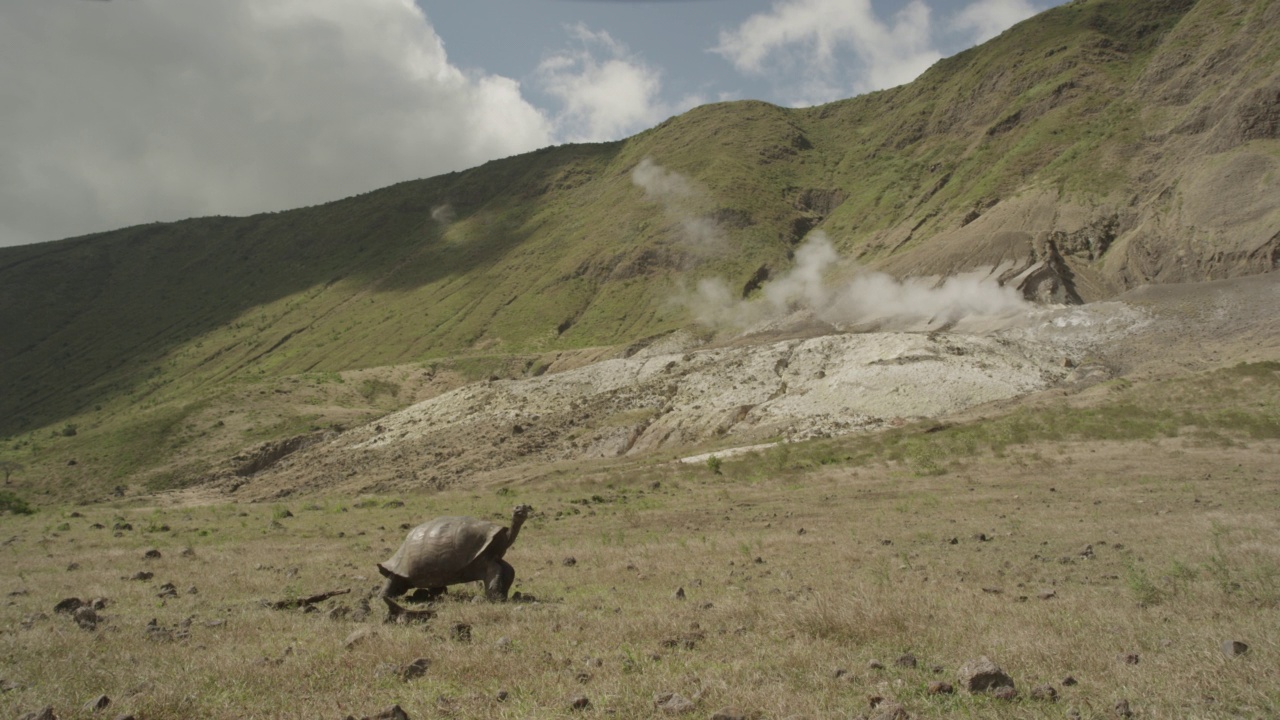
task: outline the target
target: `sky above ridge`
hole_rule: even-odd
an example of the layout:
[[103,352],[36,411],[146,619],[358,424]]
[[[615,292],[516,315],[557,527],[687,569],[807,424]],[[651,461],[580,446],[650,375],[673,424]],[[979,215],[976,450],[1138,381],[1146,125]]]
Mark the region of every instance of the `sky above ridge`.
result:
[[407,180],[428,177],[553,144],[621,139],[702,103],[752,98],[788,106],[813,105],[909,82],[937,60],[982,42],[1030,16],[1064,0],[387,0],[5,0],[0,3],[0,246],[39,242],[148,222],[208,215],[240,215],[317,204]]

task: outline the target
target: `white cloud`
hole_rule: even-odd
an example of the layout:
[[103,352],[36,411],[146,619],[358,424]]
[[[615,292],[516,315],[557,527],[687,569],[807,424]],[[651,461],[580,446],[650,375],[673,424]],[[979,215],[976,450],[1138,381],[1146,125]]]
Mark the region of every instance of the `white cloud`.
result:
[[547,57],[539,66],[538,75],[543,89],[562,103],[563,109],[556,119],[560,137],[571,142],[604,141],[618,139],[652,125],[676,113],[700,103],[701,98],[689,97],[672,106],[661,99],[661,73],[604,31],[593,31],[579,23],[568,29],[580,47],[560,51]]
[[464,73],[449,63],[441,39],[412,0],[132,0],[125,2],[6,0],[0,8],[0,221],[0,245],[57,238],[130,224],[208,214],[239,214],[319,203],[413,178],[430,176],[550,144],[554,134],[551,121],[523,98],[518,82],[504,77]]
[[[712,50],[730,60],[741,72],[763,74],[783,74],[799,80],[798,100],[805,103],[805,96],[817,94],[828,96],[806,99],[811,103],[845,95],[849,91],[862,92],[898,85],[912,80],[942,56],[931,44],[931,12],[923,0],[912,0],[887,22],[877,16],[869,0],[777,0],[769,12],[753,15],[734,30],[721,32],[718,45]],[[852,52],[859,62],[851,69],[841,53]]]
[[717,46],[710,50],[728,59],[740,72],[771,78],[785,101],[795,105],[810,105],[911,82],[946,53],[983,42],[1038,12],[1031,0],[974,0],[950,15],[940,28],[925,0],[910,0],[889,18],[879,17],[870,0],[774,0],[769,11],[750,16],[734,29],[721,32]]
[[972,43],[981,43],[999,34],[1016,23],[1034,15],[1038,11],[1026,0],[978,0],[965,8],[955,18],[954,25],[959,29],[970,32]]

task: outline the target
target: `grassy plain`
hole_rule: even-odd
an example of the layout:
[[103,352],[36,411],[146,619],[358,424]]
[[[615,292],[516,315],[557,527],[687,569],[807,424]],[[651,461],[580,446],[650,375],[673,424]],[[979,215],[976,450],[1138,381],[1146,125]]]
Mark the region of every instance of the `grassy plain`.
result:
[[[1112,718],[1121,699],[1141,718],[1276,717],[1280,711],[1280,438],[1274,419],[1280,374],[1266,362],[1156,383],[1115,382],[1077,396],[1043,399],[1017,410],[951,424],[910,426],[885,434],[786,446],[709,465],[646,462],[550,470],[539,480],[392,497],[302,497],[285,503],[190,505],[179,494],[121,503],[68,507],[3,518],[0,546],[9,580],[0,610],[0,678],[17,687],[0,695],[0,715],[12,717],[52,704],[63,718],[92,717],[82,706],[102,693],[112,699],[108,712],[145,718],[360,717],[400,704],[411,718],[655,717],[654,695],[675,692],[695,702],[694,718],[732,705],[764,718],[872,718],[871,696],[900,701],[913,717]],[[380,583],[373,564],[389,556],[409,526],[443,513],[502,518],[519,502],[538,510],[507,557],[517,569],[516,589],[537,602],[475,602],[475,589],[455,588],[426,625],[384,625],[377,599],[367,620],[329,617],[339,604],[354,610]],[[1017,682],[1018,699],[927,692],[930,681],[955,682],[958,667],[983,654],[1000,664]],[[70,597],[109,599],[96,630],[83,630],[53,606]],[[347,588],[313,613],[265,608],[260,602]],[[403,681],[398,670],[420,656],[431,661],[424,676]],[[1246,642],[1248,653],[1228,658],[1219,647],[1228,639]],[[1031,700],[1033,686],[1054,685],[1058,701]],[[451,636],[455,622],[472,626],[469,642]],[[347,637],[363,628],[373,633],[348,648]],[[569,709],[579,694],[591,700],[587,710]],[[159,598],[162,583],[173,583],[177,596]],[[918,658],[916,668],[895,664],[906,653]]]

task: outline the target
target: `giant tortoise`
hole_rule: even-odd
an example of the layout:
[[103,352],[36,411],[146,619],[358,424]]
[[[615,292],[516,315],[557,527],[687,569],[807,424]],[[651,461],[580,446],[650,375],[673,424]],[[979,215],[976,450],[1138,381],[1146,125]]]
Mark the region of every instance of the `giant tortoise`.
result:
[[488,599],[506,599],[515,575],[513,567],[502,558],[515,541],[522,525],[532,511],[531,506],[522,504],[514,508],[510,528],[489,521],[466,517],[440,517],[422,524],[411,530],[397,552],[388,561],[378,564],[379,571],[386,579],[382,592],[382,598],[398,597],[413,588],[425,588],[432,597],[444,592],[447,585],[478,581],[483,581]]

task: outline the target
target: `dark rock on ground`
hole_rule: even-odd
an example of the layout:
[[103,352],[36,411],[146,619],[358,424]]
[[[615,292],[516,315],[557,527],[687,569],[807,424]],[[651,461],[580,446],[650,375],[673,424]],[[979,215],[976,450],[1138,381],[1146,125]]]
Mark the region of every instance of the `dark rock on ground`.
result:
[[425,675],[431,664],[431,659],[420,657],[405,665],[399,672],[401,679],[407,681],[419,678]]
[[734,706],[727,706],[719,710],[712,714],[710,720],[754,720],[759,717],[759,713],[743,710]]
[[654,696],[653,704],[655,708],[667,714],[683,714],[691,712],[696,709],[694,702],[678,694],[672,693],[659,693]]
[[58,716],[54,712],[52,706],[47,706],[38,711],[27,713],[19,717],[19,720],[58,720]]
[[460,622],[454,622],[450,628],[450,635],[451,639],[461,642],[470,642],[472,635],[472,625]]
[[72,597],[64,599],[56,604],[53,609],[55,613],[60,613],[71,614],[81,607],[85,604],[81,599]]
[[576,566],[577,562],[576,557],[570,556],[563,558],[561,565],[568,567]]
[[1069,687],[1077,685],[1078,681],[1071,674],[1062,679],[1062,685]]
[[1012,686],[1000,686],[991,691],[992,696],[997,699],[1009,701],[1014,700],[1017,696],[1017,690]]
[[895,660],[895,665],[904,668],[916,668],[918,665],[918,659],[912,654],[908,653],[901,656]]
[[1138,653],[1126,653],[1118,655],[1118,660],[1124,664],[1133,665],[1139,664],[1140,660],[1140,657]]
[[959,669],[958,678],[960,686],[971,693],[976,693],[990,691],[1003,687],[1014,688],[1014,680],[985,655],[977,659],[967,662]]
[[953,686],[949,683],[941,681],[934,681],[929,683],[928,688],[928,692],[931,694],[952,694],[954,690]]
[[1035,686],[1030,692],[1030,697],[1034,700],[1052,702],[1058,700],[1058,692],[1052,685],[1046,684]]
[[407,713],[397,704],[375,715],[366,717],[362,720],[409,720]]
[[74,613],[73,618],[79,627],[86,630],[95,630],[100,619],[96,611],[90,606],[86,605],[79,608]]
[[569,705],[572,710],[587,710],[591,705],[590,700],[584,694],[570,698]]
[[152,548],[145,551],[143,555],[144,559],[158,559],[162,557],[161,553],[158,549]]
[[1133,714],[1127,699],[1121,699],[1116,702],[1113,707],[1113,711],[1118,717],[1127,718],[1131,717]]
[[146,581],[150,580],[154,577],[154,573],[147,571],[139,571],[129,579],[137,581]]
[[111,703],[110,699],[107,695],[103,694],[89,702],[84,706],[84,710],[88,712],[97,712],[106,709]]
[[1244,642],[1232,640],[1227,640],[1222,643],[1221,648],[1223,653],[1228,657],[1235,657],[1243,655],[1248,652],[1249,646]]
[[869,720],[909,720],[910,716],[907,712],[904,706],[896,702],[884,702],[877,707]]

